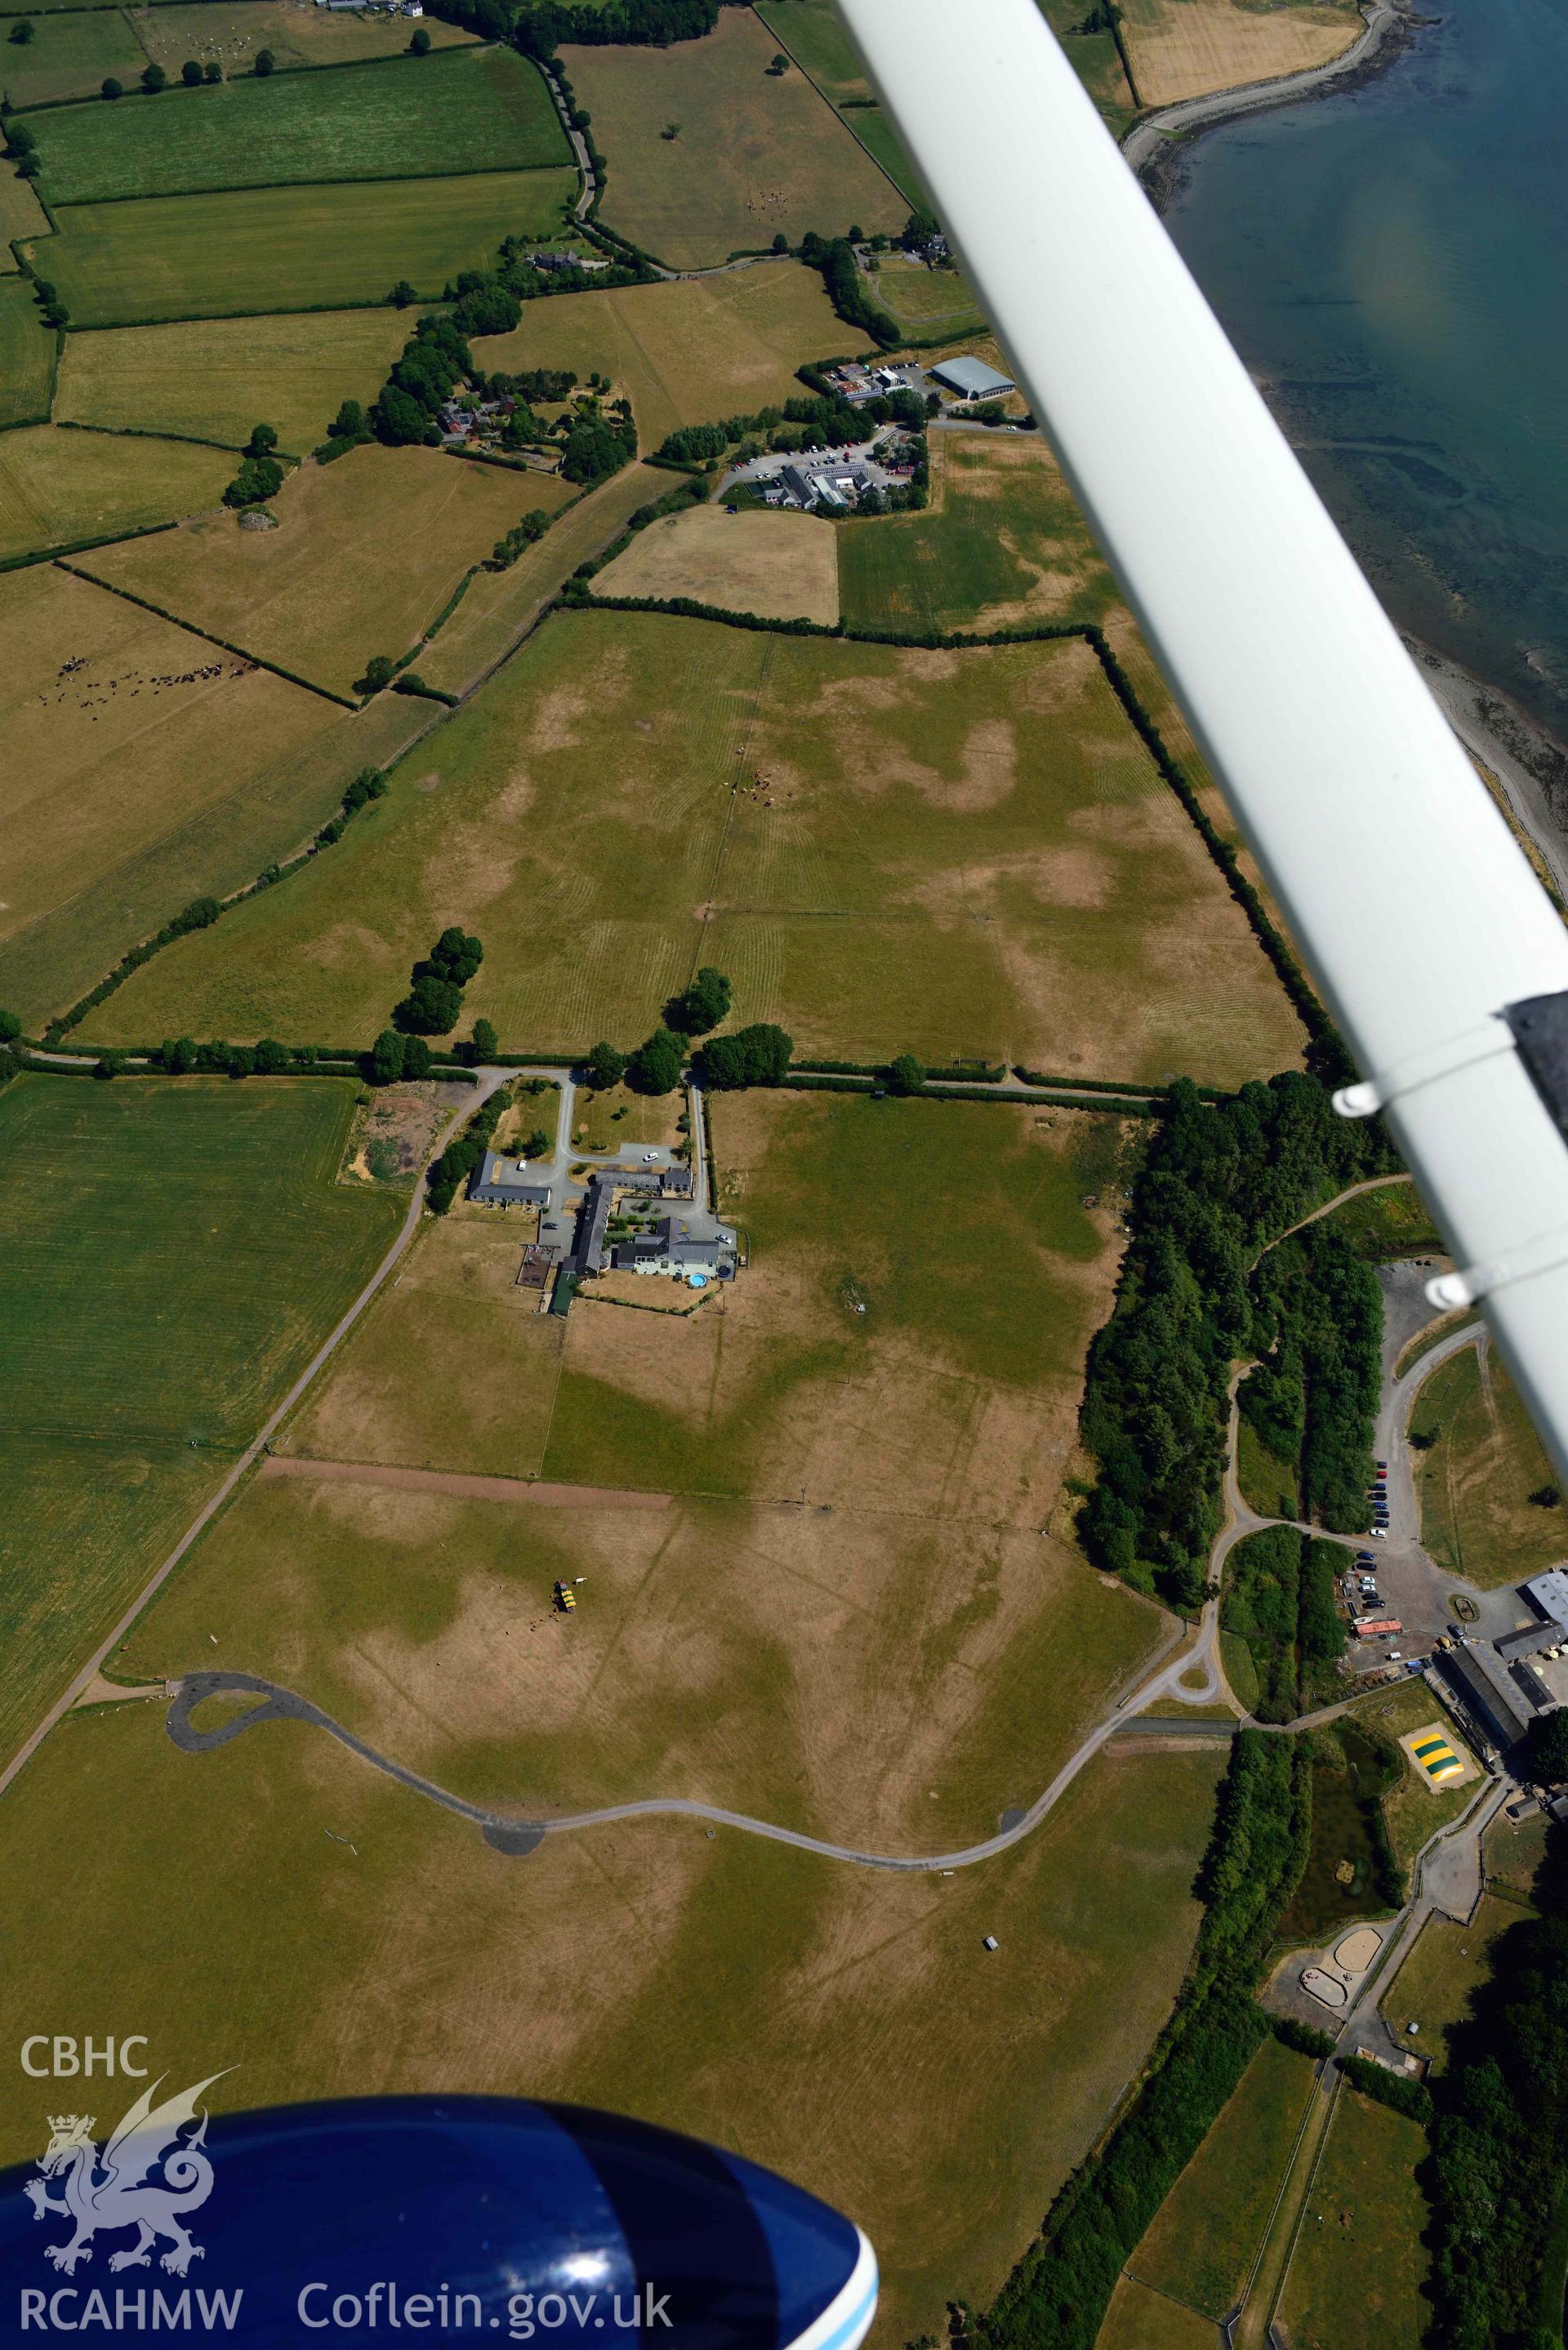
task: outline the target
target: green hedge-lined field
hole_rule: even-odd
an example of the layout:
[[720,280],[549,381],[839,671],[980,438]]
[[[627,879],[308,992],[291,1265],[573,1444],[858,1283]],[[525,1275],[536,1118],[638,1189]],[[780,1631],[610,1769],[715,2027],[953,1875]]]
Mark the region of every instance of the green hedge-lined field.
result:
[[58,288],[77,327],[98,327],[380,303],[400,276],[433,297],[459,270],[493,266],[503,236],[548,233],[576,186],[575,172],[554,168],[325,186],[306,185],[63,207],[57,215],[60,234],[28,245],[28,257]]
[[541,76],[533,65],[507,48],[475,48],[302,74],[244,78],[192,90],[171,87],[154,99],[139,93],[114,105],[98,101],[39,113],[34,126],[43,168],[40,185],[51,203],[81,203],[223,189],[530,168],[567,162],[570,151]]
[[32,283],[17,277],[0,283],[0,427],[37,419],[48,413],[55,355],[56,335],[42,325]]
[[0,1631],[9,1663],[0,1702],[0,1748],[8,1755],[114,1620],[358,1288],[390,1240],[400,1205],[375,1191],[335,1185],[353,1104],[353,1087],[330,1082],[126,1081],[112,1085],[24,1075],[0,1097],[0,1316],[8,1336],[0,1374],[0,1477],[8,1499],[0,1546]]

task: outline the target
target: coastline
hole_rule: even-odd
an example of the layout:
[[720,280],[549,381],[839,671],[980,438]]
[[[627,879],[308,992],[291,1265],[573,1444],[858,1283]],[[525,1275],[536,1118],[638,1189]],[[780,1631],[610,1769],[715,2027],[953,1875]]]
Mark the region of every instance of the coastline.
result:
[[[1524,714],[1501,689],[1400,629],[1401,639],[1462,744],[1487,776],[1513,829],[1534,849],[1537,869],[1563,908],[1568,908],[1568,752],[1550,732]],[[1189,166],[1192,145],[1203,132],[1255,112],[1294,105],[1355,87],[1384,70],[1403,54],[1421,23],[1409,0],[1363,0],[1364,33],[1337,58],[1303,72],[1194,97],[1143,116],[1124,136],[1121,152],[1158,212],[1179,192]]]
[[1339,90],[1383,68],[1401,52],[1416,24],[1407,0],[1363,0],[1365,30],[1339,57],[1297,73],[1196,96],[1147,114],[1132,125],[1122,140],[1122,154],[1158,211],[1168,199],[1183,176],[1188,141],[1203,131],[1256,111],[1301,103],[1324,92]]
[[1401,637],[1453,730],[1471,757],[1487,770],[1515,827],[1534,846],[1556,897],[1568,908],[1568,755],[1549,733],[1523,714],[1497,687],[1471,674],[1452,660],[1401,631]]

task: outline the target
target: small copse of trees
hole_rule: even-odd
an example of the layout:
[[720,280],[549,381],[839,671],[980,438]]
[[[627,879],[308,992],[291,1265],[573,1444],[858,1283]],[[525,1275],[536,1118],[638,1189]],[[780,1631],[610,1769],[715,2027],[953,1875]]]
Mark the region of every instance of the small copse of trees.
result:
[[398,1003],[393,1012],[393,1028],[407,1037],[448,1034],[461,1015],[464,988],[483,962],[483,950],[478,939],[454,925],[442,931],[428,957],[413,964],[410,993]]
[[688,987],[669,1001],[664,1009],[665,1025],[685,1036],[696,1037],[717,1028],[729,1014],[732,998],[731,983],[723,973],[710,966],[700,967]]

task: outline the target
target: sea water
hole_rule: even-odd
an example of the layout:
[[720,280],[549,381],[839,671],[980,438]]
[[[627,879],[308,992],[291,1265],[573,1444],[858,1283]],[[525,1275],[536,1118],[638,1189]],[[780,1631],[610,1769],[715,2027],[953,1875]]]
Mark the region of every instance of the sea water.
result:
[[1216,129],[1192,143],[1185,181],[1165,211],[1171,232],[1397,624],[1502,689],[1568,742],[1568,0],[1460,0],[1439,17],[1416,24],[1402,52],[1358,86]]

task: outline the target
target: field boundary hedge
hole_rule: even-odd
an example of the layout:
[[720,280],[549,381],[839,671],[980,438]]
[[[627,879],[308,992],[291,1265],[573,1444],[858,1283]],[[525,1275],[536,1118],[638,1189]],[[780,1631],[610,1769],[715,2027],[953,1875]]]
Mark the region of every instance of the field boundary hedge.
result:
[[[356,814],[386,793],[384,770],[366,768],[344,788],[337,814],[326,821],[300,851],[270,866],[244,887],[223,899],[199,897],[153,935],[135,943],[92,989],[45,1026],[43,1043],[51,1050],[96,1007],[112,994],[159,951],[196,929],[209,927],[232,908],[265,892],[303,868],[325,848],[335,846]],[[398,755],[401,759],[423,737],[416,734]]]
[[[1014,1089],[1003,1091],[983,1086],[945,1083],[915,1090],[896,1098],[938,1103],[952,1101],[977,1101],[993,1105],[1075,1108],[1097,1114],[1158,1119],[1168,1113],[1163,1100],[1106,1095],[1090,1101],[1067,1094]],[[875,1079],[802,1071],[793,1066],[777,1083],[784,1089],[846,1093],[867,1096],[889,1089],[879,1087]]]
[[1327,1076],[1343,1084],[1355,1074],[1343,1042],[1293,951],[1266,912],[1259,892],[1241,871],[1238,856],[1209,818],[1191,783],[1170,752],[1102,629],[1096,623],[1041,623],[1035,627],[983,633],[876,630],[803,619],[778,620],[705,604],[691,598],[610,598],[594,594],[587,583],[599,566],[582,566],[558,600],[572,608],[628,610],[701,619],[755,632],[815,636],[846,641],[927,650],[977,650],[1078,638],[1094,652],[1111,688],[1164,781],[1177,797],[1273,969]]
[[[253,196],[266,192],[285,192],[309,187],[403,185],[411,181],[487,176],[520,177],[544,172],[563,172],[576,168],[574,157],[569,161],[541,165],[498,165],[462,166],[400,173],[338,174],[302,181],[270,182],[149,191],[120,195],[54,197],[53,203],[69,208],[100,208],[123,203],[178,201],[232,193]],[[302,307],[321,309],[378,307],[380,304],[361,302],[346,305],[326,304]],[[278,314],[271,309],[264,312],[243,312],[221,315],[267,316]],[[49,203],[40,193],[40,205],[49,214]],[[177,323],[173,320],[123,322],[128,323]],[[103,102],[71,100],[73,106]],[[163,0],[163,5],[178,5],[178,0]],[[467,54],[461,51],[447,51],[448,55]],[[441,296],[421,297],[439,301]],[[31,182],[37,193],[38,182]]]
[[[295,67],[276,67],[273,77],[257,77],[253,69],[225,76],[223,88],[243,81],[322,72],[348,72],[402,62],[429,64],[430,56],[470,55],[507,45],[481,39],[463,47],[445,47],[416,60],[409,49],[389,51],[384,56],[349,59],[306,60]],[[156,100],[177,95],[183,99],[210,96],[214,85],[204,83],[188,88],[172,72],[161,90],[154,93],[127,86],[121,96],[129,100]],[[37,100],[11,109],[13,116],[99,105],[103,103],[100,90],[89,89],[62,98]],[[82,15],[124,12],[100,7],[62,9],[50,6],[40,12],[49,15]],[[0,16],[28,13],[26,8],[0,7]]]
[[0,559],[0,574],[43,563],[58,563],[62,568],[70,568],[64,559],[70,556],[161,534],[179,527],[177,521],[170,520],[139,527],[64,543]]
[[[227,454],[243,453],[248,443],[230,443],[183,432],[133,426],[109,427],[84,420],[62,419],[55,420],[57,430],[82,432],[112,438],[132,437],[171,441],[214,449]],[[300,463],[296,457],[291,460],[287,452],[273,452],[283,462]]]
[[[221,638],[157,603],[62,560],[58,567],[91,585],[136,605],[210,643],[348,711],[357,712],[364,705],[358,701],[339,694],[294,672],[244,648]],[[172,524],[160,527],[178,527]]]
[[[900,186],[884,163],[865,142],[852,124],[845,121],[845,109],[840,104],[830,99],[815,76],[792,47],[783,24],[772,25],[753,6],[751,12],[768,33],[791,57],[795,68],[834,116],[848,129],[852,137],[901,200],[914,206],[917,201],[915,194]],[[851,101],[854,109],[873,109],[880,113],[884,112],[877,99]]]

